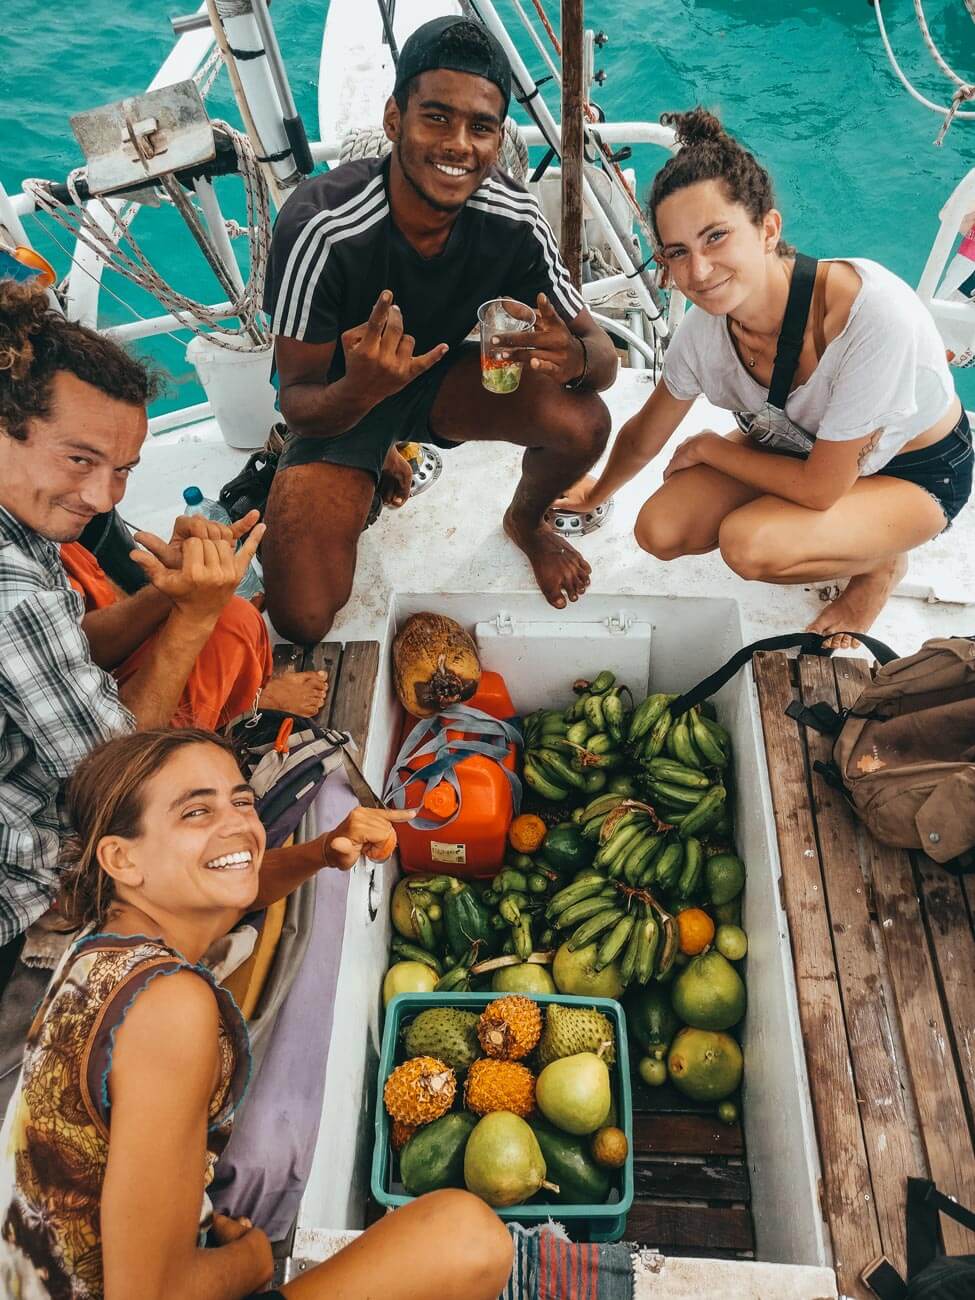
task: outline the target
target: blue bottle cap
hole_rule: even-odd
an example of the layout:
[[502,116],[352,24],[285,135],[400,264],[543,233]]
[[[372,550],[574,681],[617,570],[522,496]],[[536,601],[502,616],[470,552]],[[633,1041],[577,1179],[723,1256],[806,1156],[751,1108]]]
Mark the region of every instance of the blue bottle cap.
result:
[[186,505],[193,506],[201,504],[204,498],[201,489],[197,486],[189,486],[183,490],[183,498]]

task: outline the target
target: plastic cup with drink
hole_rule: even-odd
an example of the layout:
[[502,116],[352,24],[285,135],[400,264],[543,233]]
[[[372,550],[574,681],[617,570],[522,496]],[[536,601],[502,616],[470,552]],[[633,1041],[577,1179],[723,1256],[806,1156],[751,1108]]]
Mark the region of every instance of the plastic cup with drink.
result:
[[477,311],[480,330],[482,384],[490,393],[505,394],[514,392],[519,386],[523,364],[503,356],[504,351],[510,351],[510,345],[492,344],[492,338],[533,329],[535,324],[535,312],[524,304],[509,298],[496,298],[481,305]]

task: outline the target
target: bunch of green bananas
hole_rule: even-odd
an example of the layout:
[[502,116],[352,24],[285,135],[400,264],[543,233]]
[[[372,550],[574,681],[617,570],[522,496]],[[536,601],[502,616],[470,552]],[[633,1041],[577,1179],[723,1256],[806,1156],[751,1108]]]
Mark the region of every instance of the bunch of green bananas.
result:
[[482,896],[482,900],[492,911],[491,926],[506,935],[501,948],[502,955],[514,955],[524,962],[533,952],[551,948],[554,940],[554,933],[544,920],[543,910],[546,898],[558,876],[553,870],[537,868],[528,873],[506,865],[493,879],[490,886]]
[[727,732],[698,708],[693,708],[674,719],[669,706],[676,697],[661,692],[647,697],[633,712],[629,720],[626,742],[627,750],[634,761],[648,765],[664,754],[683,766],[699,772],[709,769],[724,770],[730,760],[731,742]]
[[561,930],[572,930],[567,945],[572,952],[593,943],[598,943],[594,966],[597,971],[619,960],[623,981],[645,983],[652,977],[661,978],[668,973],[677,955],[679,936],[676,919],[661,910],[656,916],[653,907],[647,900],[625,895],[615,884],[594,871],[584,874],[552,897],[546,912],[553,926]]

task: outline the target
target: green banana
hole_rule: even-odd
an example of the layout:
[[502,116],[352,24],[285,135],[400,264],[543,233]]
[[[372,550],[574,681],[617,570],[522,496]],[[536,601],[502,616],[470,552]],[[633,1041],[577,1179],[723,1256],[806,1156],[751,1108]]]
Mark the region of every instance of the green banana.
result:
[[702,877],[705,859],[703,847],[700,841],[693,837],[688,837],[684,845],[684,863],[677,887],[677,892],[685,898],[690,897],[698,887]]
[[460,963],[445,974],[434,987],[434,992],[440,993],[468,991],[470,987],[469,969]]
[[595,732],[600,733],[605,731],[605,720],[603,712],[601,696],[591,694],[584,697],[583,715]]
[[623,801],[623,796],[615,793],[601,795],[585,805],[582,819],[584,823],[589,822],[592,818],[606,814]]
[[651,777],[660,781],[702,790],[709,788],[711,781],[705,773],[699,770],[693,769],[668,758],[659,757],[651,760],[646,766]]
[[690,717],[690,723],[692,739],[695,747],[707,764],[714,767],[722,768],[726,766],[728,759],[725,751],[716,739],[702,717],[692,710]]
[[597,870],[606,870],[618,860],[622,866],[622,855],[627,846],[643,834],[644,824],[636,822],[617,829],[607,843],[600,848],[593,860],[593,868]]
[[605,886],[605,880],[600,876],[593,876],[586,879],[575,881],[559,890],[551,899],[545,912],[550,918],[556,916],[574,903],[582,901],[599,893]]
[[656,962],[655,974],[657,979],[663,978],[670,970],[676,958],[679,946],[679,931],[676,919],[672,916],[668,916],[662,923],[661,943]]
[[635,887],[641,879],[647,864],[655,855],[658,850],[658,845],[662,843],[662,837],[651,833],[641,839],[627,851],[622,868],[622,875],[627,884]]
[[700,769],[702,765],[701,759],[694,747],[691,737],[688,715],[684,714],[675,725],[671,733],[676,759],[685,766],[694,769]]
[[635,966],[635,977],[638,983],[646,984],[654,973],[654,966],[660,938],[660,928],[654,916],[648,916],[640,925],[638,929],[639,940]]
[[581,772],[574,770],[562,755],[554,750],[545,748],[533,751],[533,761],[552,782],[562,786],[572,787],[585,791],[585,778]]
[[644,920],[640,919],[632,928],[620,966],[620,978],[626,988],[634,978]]
[[581,834],[583,838],[591,842],[597,842],[601,839],[602,828],[609,814],[604,813],[583,824],[581,828]]
[[648,734],[666,708],[671,697],[661,693],[656,693],[646,697],[634,710],[630,717],[627,732],[627,740],[631,746],[635,744]]
[[510,894],[506,894],[501,900],[498,910],[503,919],[511,926],[517,925],[521,917],[521,911],[520,906],[515,897]]
[[435,936],[430,918],[422,908],[415,906],[411,908],[410,917],[422,947],[431,952],[435,952],[437,948]]
[[615,684],[616,679],[614,673],[608,670],[602,670],[591,683],[588,689],[590,693],[598,696],[603,695]]
[[424,948],[416,944],[411,943],[398,936],[392,940],[391,951],[403,960],[420,962],[427,965],[436,972],[438,976],[442,975],[443,971],[441,962],[432,954]]
[[672,840],[662,851],[655,864],[654,882],[663,889],[668,891],[674,887],[679,879],[682,871],[684,858],[684,846],[680,840]]
[[584,745],[591,732],[588,722],[584,719],[572,724],[565,733],[565,738],[572,744]]
[[708,828],[721,816],[727,793],[725,787],[716,785],[709,790],[693,810],[684,817],[680,825],[679,834],[683,841],[691,836],[696,836]]
[[523,892],[527,887],[527,879],[526,874],[513,868],[505,868],[494,878],[493,886],[499,893],[503,894],[513,890]]
[[568,942],[569,951],[574,951],[586,946],[608,929],[616,924],[621,916],[621,908],[617,905],[610,905],[602,913],[598,914],[583,922],[573,933]]
[[530,917],[523,915],[512,931],[515,953],[522,961],[526,961],[533,951],[533,943]]
[[568,797],[568,788],[564,788],[554,783],[535,766],[527,755],[523,767],[523,776],[525,781],[531,789],[542,797],[552,802],[564,802]]
[[603,714],[609,737],[613,743],[614,747],[622,742],[624,737],[624,706],[618,690],[612,690],[603,698]]
[[600,971],[614,961],[622,950],[628,939],[636,921],[635,915],[629,914],[622,917],[602,940],[597,951],[597,955],[593,964],[596,971]]
[[440,875],[421,881],[408,881],[407,888],[411,893],[420,890],[433,894],[444,894],[450,887],[451,877],[447,875]]
[[602,893],[594,897],[585,899],[572,905],[554,917],[553,922],[559,929],[568,929],[605,911],[612,901],[612,896]]
[[669,708],[665,704],[664,708],[651,728],[643,749],[641,757],[644,763],[656,757],[662,752],[672,725],[672,720]]
[[705,796],[706,791],[685,786],[650,779],[649,786],[655,797],[673,808],[688,811],[696,807]]
[[701,721],[713,739],[721,748],[727,757],[731,755],[732,745],[730,734],[714,720],[701,714]]

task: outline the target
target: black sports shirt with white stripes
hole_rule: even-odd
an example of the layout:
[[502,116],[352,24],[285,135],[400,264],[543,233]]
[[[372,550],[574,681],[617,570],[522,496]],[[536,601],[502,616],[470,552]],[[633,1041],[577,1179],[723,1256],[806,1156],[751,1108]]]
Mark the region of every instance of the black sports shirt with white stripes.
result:
[[[273,231],[264,301],[274,334],[320,345],[337,339],[345,329],[364,324],[383,289],[390,289],[403,314],[405,331],[415,336],[418,355],[443,342],[456,348],[475,326],[478,305],[497,296],[511,296],[534,307],[538,292],[545,292],[563,319],[572,320],[585,305],[572,285],[551,229],[531,196],[505,173],[493,168],[459,213],[442,254],[426,259],[407,242],[392,221],[388,199],[388,158],[351,161],[300,183],[280,211]],[[341,344],[336,349],[328,378],[333,381],[345,371]]]

